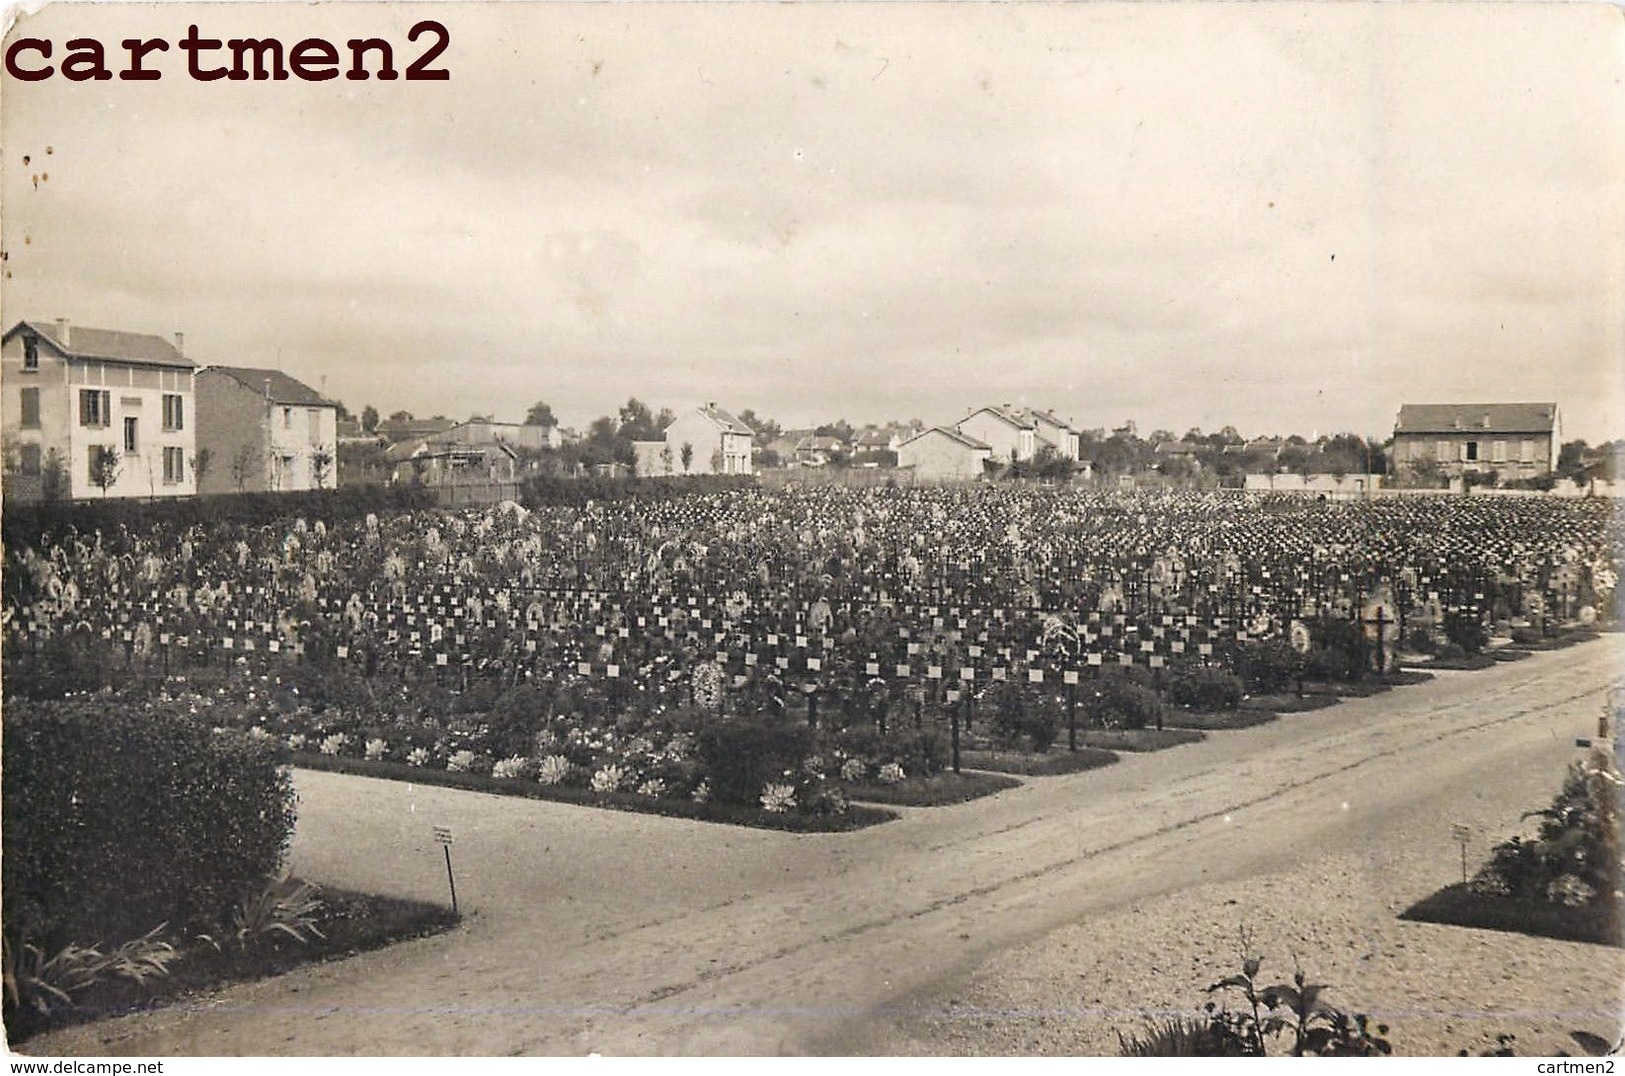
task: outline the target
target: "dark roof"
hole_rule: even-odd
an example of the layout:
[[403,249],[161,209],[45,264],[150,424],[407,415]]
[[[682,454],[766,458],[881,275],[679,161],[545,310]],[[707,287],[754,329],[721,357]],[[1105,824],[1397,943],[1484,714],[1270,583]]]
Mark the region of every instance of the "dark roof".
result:
[[199,374],[219,374],[229,378],[257,394],[264,396],[275,404],[293,406],[322,406],[337,407],[336,403],[326,399],[307,385],[278,370],[270,369],[227,366],[207,366]]
[[1070,423],[1060,417],[1051,409],[1040,410],[1036,409],[1029,409],[1028,414],[1032,419],[1063,430],[1069,432],[1076,432]]
[[726,433],[733,433],[754,436],[754,431],[736,417],[712,404],[698,408],[699,412],[716,424]]
[[6,339],[24,328],[46,341],[59,352],[74,358],[115,361],[189,369],[196,365],[177,350],[172,341],[159,336],[68,325],[68,343],[62,343],[60,337],[62,325],[49,322],[20,321],[4,335]]
[[990,450],[990,446],[951,427],[937,426],[927,429],[905,440],[900,447],[935,433],[945,435],[957,443],[965,447],[978,450]]
[[1553,403],[1480,403],[1476,404],[1408,404],[1401,407],[1395,429],[1396,434],[1414,434],[1476,432],[1501,433],[1549,433],[1556,429],[1557,405]]
[[991,405],[978,408],[972,411],[962,422],[984,411],[990,413],[1010,425],[1019,429],[1036,429],[1036,423],[1029,417],[1018,410],[1008,405]]
[[448,431],[457,425],[452,419],[439,419],[384,420],[377,425],[376,432],[387,439],[394,441],[405,441],[415,437],[420,438]]

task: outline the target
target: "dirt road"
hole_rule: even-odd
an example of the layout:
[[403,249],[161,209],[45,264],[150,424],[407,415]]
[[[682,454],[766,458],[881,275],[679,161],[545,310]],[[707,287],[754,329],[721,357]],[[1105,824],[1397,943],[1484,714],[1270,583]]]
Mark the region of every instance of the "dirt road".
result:
[[[431,827],[453,827],[459,896],[470,918],[455,932],[224,992],[197,1004],[71,1030],[30,1043],[31,1052],[71,1054],[747,1054],[821,1052],[1105,1050],[1099,1036],[1000,1038],[998,1018],[965,1022],[962,988],[983,991],[982,1016],[1003,994],[984,972],[1065,934],[1121,963],[1128,1016],[1168,981],[1187,997],[1208,981],[1204,967],[1169,967],[1168,950],[1233,889],[1306,874],[1320,896],[1354,895],[1390,914],[1460,875],[1452,823],[1474,826],[1475,855],[1519,827],[1519,814],[1549,801],[1581,735],[1593,733],[1608,682],[1622,667],[1621,636],[1294,716],[1075,776],[1043,778],[969,805],[909,811],[904,819],[850,835],[787,835],[303,771],[293,869],[322,883],[443,901],[445,870]],[[1479,943],[1485,933],[1410,924],[1434,948],[1404,974],[1421,979]],[[1529,982],[1534,1021],[1551,1012],[1551,982]],[[1428,1006],[1428,983],[1388,983],[1413,1006]],[[1521,953],[1531,945],[1550,961],[1554,943],[1494,935]],[[1155,909],[1162,934],[1137,942],[1145,909]],[[1271,907],[1267,918],[1292,926],[1292,908]],[[1058,1011],[1082,1003],[1071,991],[1051,1000]],[[1481,957],[1503,969],[1509,957],[1496,948]],[[991,1025],[981,1037],[962,1033],[973,1022]]]

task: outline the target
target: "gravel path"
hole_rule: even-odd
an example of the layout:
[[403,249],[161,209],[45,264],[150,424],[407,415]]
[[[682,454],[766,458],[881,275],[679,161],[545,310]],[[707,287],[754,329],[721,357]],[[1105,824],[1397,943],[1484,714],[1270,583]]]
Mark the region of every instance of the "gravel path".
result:
[[1289,969],[1295,951],[1343,1004],[1383,1014],[1401,1051],[1453,1053],[1503,1029],[1550,1050],[1573,1028],[1611,1037],[1621,967],[1614,951],[1394,921],[1393,913],[1460,874],[1450,823],[1474,825],[1476,854],[1517,827],[1519,813],[1548,802],[1621,664],[1620,636],[1297,716],[1085,773],[1040,779],[964,806],[909,810],[901,820],[847,835],[781,834],[305,771],[293,868],[321,883],[443,900],[444,866],[431,827],[453,826],[459,895],[469,916],[457,931],[221,992],[196,1004],[65,1031],[29,1045],[49,1054],[726,1054],[940,1052],[1003,1053],[1115,1052],[1114,1026],[1131,1026],[1144,1011],[1196,1007],[1202,986],[1231,967],[1234,932],[1245,921],[1274,969]]

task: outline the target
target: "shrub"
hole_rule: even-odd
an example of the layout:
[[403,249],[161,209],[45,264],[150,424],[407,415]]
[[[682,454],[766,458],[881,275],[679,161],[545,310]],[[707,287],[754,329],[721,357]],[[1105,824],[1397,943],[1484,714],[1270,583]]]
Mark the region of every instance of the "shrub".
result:
[[1551,807],[1531,814],[1541,819],[1538,833],[1534,838],[1515,837],[1495,848],[1490,860],[1473,884],[1479,891],[1496,891],[1523,898],[1568,905],[1601,904],[1615,901],[1620,887],[1619,812],[1619,772],[1610,751],[1594,750],[1588,758],[1572,763],[1564,784]]
[[1212,666],[1192,666],[1176,671],[1169,685],[1169,698],[1177,704],[1205,710],[1235,709],[1241,703],[1244,687],[1238,677],[1222,669]]
[[1443,624],[1444,634],[1449,641],[1458,646],[1467,654],[1476,654],[1482,652],[1489,640],[1489,633],[1481,618],[1475,613],[1463,609],[1446,613]]
[[1303,668],[1303,658],[1286,640],[1249,641],[1238,646],[1236,654],[1236,666],[1247,690],[1255,694],[1279,694],[1291,687]]
[[814,750],[813,733],[805,726],[772,719],[744,718],[712,723],[700,729],[695,750],[704,767],[710,798],[717,802],[757,806],[764,786],[781,779],[785,770],[794,770]]
[[1135,682],[1128,677],[1119,675],[1105,677],[1095,685],[1094,691],[1085,696],[1084,707],[1091,721],[1103,727],[1137,729],[1144,728],[1155,719],[1160,703],[1155,692]]
[[233,732],[211,733],[186,714],[161,703],[140,707],[106,695],[53,702],[10,701],[4,708],[3,832],[5,929],[15,948],[26,942],[53,953],[65,946],[139,937],[160,921],[188,930],[209,930],[227,922],[241,897],[277,871],[292,834],[295,811],[293,785],[275,746]]

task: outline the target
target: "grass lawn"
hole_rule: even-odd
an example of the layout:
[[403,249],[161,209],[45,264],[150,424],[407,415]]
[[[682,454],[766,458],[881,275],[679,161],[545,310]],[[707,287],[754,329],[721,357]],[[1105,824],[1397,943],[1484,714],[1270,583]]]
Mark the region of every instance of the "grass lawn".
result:
[[1618,947],[1622,945],[1620,917],[1617,905],[1592,905],[1572,907],[1550,902],[1475,893],[1466,885],[1452,884],[1423,899],[1401,914],[1401,919],[1525,934]]
[[145,987],[124,979],[110,979],[78,993],[73,1004],[44,1017],[31,1011],[13,1014],[8,1008],[6,1032],[13,1044],[45,1030],[77,1024],[127,1012],[157,1008],[234,983],[251,981],[279,975],[305,964],[339,959],[404,940],[431,935],[450,929],[457,922],[448,906],[327,888],[321,889],[322,906],[315,920],[324,937],[311,937],[305,945],[278,934],[247,950],[228,942],[220,950],[201,940],[187,945],[166,976],[148,979]]
[[1276,712],[1255,708],[1239,708],[1235,710],[1215,711],[1172,709],[1167,712],[1164,720],[1165,726],[1172,728],[1210,730],[1229,730],[1247,728],[1276,720],[1278,716]]
[[1062,746],[1043,753],[985,750],[962,751],[962,764],[981,770],[1030,776],[1044,776],[1068,774],[1102,767],[1116,762],[1119,758],[1115,753],[1098,748],[1084,747],[1075,752],[1067,750]]
[[600,793],[574,786],[544,785],[532,779],[506,778],[412,766],[404,763],[295,752],[292,764],[298,767],[504,795],[736,825],[796,832],[845,832],[896,819],[896,814],[878,807],[854,806],[841,814],[817,815],[791,812],[773,813],[754,806],[643,796],[628,792]]
[[[915,806],[926,807],[965,802],[1021,785],[1017,779],[1001,774],[967,770],[959,774],[946,770],[925,778],[908,779],[896,784],[876,782],[841,782],[840,786],[850,800],[898,806]],[[962,766],[967,762],[962,752]]]
[[1206,739],[1204,732],[1192,729],[1167,728],[1160,730],[1154,728],[1109,730],[1093,729],[1080,732],[1080,740],[1089,746],[1114,751],[1142,752],[1159,750]]

